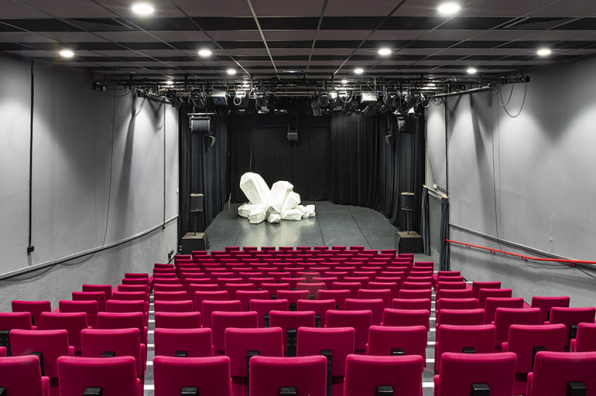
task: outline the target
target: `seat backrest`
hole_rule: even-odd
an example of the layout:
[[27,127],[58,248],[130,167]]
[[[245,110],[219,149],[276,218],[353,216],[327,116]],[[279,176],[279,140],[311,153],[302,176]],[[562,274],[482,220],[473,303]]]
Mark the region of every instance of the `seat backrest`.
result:
[[153,293],[154,297],[154,301],[176,301],[187,300],[188,298],[188,294],[184,291],[174,291],[170,292],[162,291],[156,291]]
[[330,310],[332,311],[327,311],[326,328],[343,327],[353,327],[355,330],[355,350],[364,350],[368,341],[368,330],[372,323],[372,312],[369,310],[364,310],[342,311]]
[[[146,299],[146,294],[150,291],[149,290],[148,286],[144,284],[140,285],[121,284],[123,285],[118,285],[117,289],[112,292],[112,297],[114,300],[114,293],[119,292],[117,293],[121,293],[140,292],[145,293],[145,297],[142,298]],[[126,294],[122,295],[123,294],[118,294],[118,299],[125,300],[127,296]]]
[[146,313],[146,302],[143,300],[117,300],[111,299],[106,302],[106,312],[119,312],[123,313],[134,312],[140,312],[144,314]]
[[398,295],[400,299],[431,299],[432,297],[432,291],[431,289],[421,290],[414,290],[403,289],[399,290]]
[[517,364],[516,373],[527,373],[532,371],[532,366],[534,359],[534,347],[541,347],[548,351],[563,352],[564,350],[566,341],[565,336],[565,327],[563,324],[551,325],[534,325],[512,324],[509,329],[509,335],[508,340],[504,345],[503,351],[512,352],[517,355]]
[[296,286],[296,290],[308,290],[310,293],[312,299],[318,298],[317,296],[319,291],[324,290],[322,291],[326,290],[326,284],[323,282],[319,282],[305,283],[299,282]]
[[250,361],[250,371],[249,394],[263,396],[279,396],[281,387],[296,387],[298,396],[326,396],[326,388],[327,358],[323,356],[291,357],[284,358],[276,357],[255,356]]
[[27,312],[31,314],[32,325],[39,326],[41,323],[41,312],[51,312],[51,305],[50,301],[27,301],[13,300],[11,304],[12,306],[12,312]]
[[457,290],[447,289],[442,289],[444,290],[437,291],[436,297],[437,299],[448,298],[473,298],[473,294],[472,289],[461,289]]
[[346,299],[345,306],[345,311],[366,310],[370,310],[372,313],[372,325],[380,325],[382,321],[383,317],[384,303],[382,299]]
[[127,301],[134,300],[147,300],[147,293],[141,291],[137,292],[128,292],[114,291],[112,294],[112,299],[119,300],[123,300]]
[[377,391],[377,386],[391,386],[395,395],[412,396],[418,396],[422,394],[422,383],[423,359],[419,356],[404,356],[397,359],[393,357],[379,356],[349,355],[346,361],[346,375],[344,383],[344,394],[349,395],[375,395]]
[[338,328],[314,328],[302,327],[298,329],[297,342],[297,356],[304,356],[321,355],[321,351],[331,351],[331,364],[332,376],[345,376],[345,371],[346,357],[354,353],[355,341],[355,331],[352,327]]
[[295,310],[298,299],[310,299],[310,292],[307,290],[279,290],[277,293],[277,299],[286,299],[290,305],[290,309],[295,308],[292,310]]
[[496,309],[501,307],[506,308],[524,308],[524,301],[522,297],[514,298],[489,297],[485,301],[485,324],[489,324],[493,321],[495,317]]
[[391,306],[392,293],[390,289],[380,289],[376,290],[366,289],[360,289],[358,292],[358,299],[362,300],[373,299],[381,299],[383,302],[383,308],[390,308]]
[[282,311],[272,310],[270,313],[270,318],[269,323],[270,327],[281,327],[283,334],[283,338],[284,352],[289,356],[295,356],[295,348],[294,341],[289,343],[288,341],[290,337],[288,335],[289,331],[296,331],[302,327],[308,327],[315,328],[315,313],[312,311]]
[[[357,298],[357,296],[358,290],[362,288],[362,284],[359,282],[351,282],[345,281],[343,282],[333,282],[332,286],[332,290],[346,290],[350,291],[350,297],[353,298]],[[347,277],[343,279],[350,278],[348,277]]]
[[184,387],[197,387],[199,395],[211,395],[232,396],[232,385],[230,373],[230,359],[226,356],[220,356],[196,358],[188,358],[182,359],[174,357],[164,356],[159,356],[154,359],[153,363],[154,383],[156,396],[163,395],[180,395],[180,390]]
[[76,292],[72,292],[72,301],[97,301],[97,306],[98,312],[105,311],[106,303],[106,299],[105,292],[97,291],[99,292],[80,292],[74,291]]
[[180,284],[173,285],[161,284],[156,284],[154,287],[154,291],[157,292],[178,292],[185,291],[184,286]]
[[232,299],[236,299],[236,295],[237,291],[243,290],[244,291],[254,291],[255,289],[254,285],[251,283],[227,283],[224,287],[225,290],[228,291],[229,297]]
[[341,310],[345,309],[345,300],[351,296],[351,292],[348,290],[318,290],[316,298],[320,300],[326,300],[331,299],[336,301],[337,309]]
[[326,324],[326,314],[328,310],[335,310],[336,304],[335,300],[327,299],[329,300],[317,300],[301,299],[297,301],[297,311],[311,311],[315,312],[315,326],[323,328]]
[[0,387],[6,388],[7,395],[20,395],[45,396],[42,387],[42,378],[40,368],[40,362],[37,356],[32,355],[28,356],[24,356],[4,357],[0,358]]
[[235,298],[241,302],[241,311],[248,311],[250,306],[250,299],[257,299],[268,300],[270,295],[268,291],[261,291],[255,290],[251,291],[239,290],[235,292]]
[[145,344],[141,345],[141,336],[138,328],[130,328],[126,329],[86,329],[81,331],[82,357],[101,358],[104,353],[114,352],[115,356],[130,356],[134,358],[137,364],[136,371],[140,375],[144,372]]
[[239,300],[230,300],[224,301],[210,300],[206,300],[202,302],[202,313],[203,327],[212,327],[212,313],[216,311],[236,312],[240,312],[241,308],[241,304]]
[[490,390],[490,396],[509,396],[513,394],[515,375],[516,356],[512,353],[486,354],[447,353],[443,355],[441,373],[438,379],[438,393],[442,396],[453,396],[470,395],[472,384],[487,384]]
[[[391,296],[390,300],[397,297],[398,290],[398,286],[396,282],[384,282],[373,281],[369,282],[369,291],[380,290],[389,290]],[[390,304],[389,306],[386,307],[390,307]]]
[[479,308],[485,308],[485,302],[487,298],[491,297],[512,298],[512,289],[485,288],[479,290],[478,298],[479,300]]
[[442,298],[436,301],[436,307],[435,307],[437,311],[443,309],[478,309],[478,300],[474,298],[455,298],[457,299],[449,298]]
[[422,357],[425,367],[426,365],[427,331],[424,326],[404,326],[400,327],[390,326],[371,326],[369,330],[369,342],[366,348],[367,355],[385,356],[400,355],[418,355]]
[[260,328],[269,327],[269,317],[270,311],[274,310],[281,311],[289,311],[289,304],[288,300],[283,299],[271,300],[266,300],[254,299],[250,301],[250,310],[257,312],[259,316],[259,320],[258,324]]
[[85,312],[87,315],[87,321],[89,326],[96,328],[97,326],[97,320],[98,306],[97,301],[79,301],[59,300],[59,312],[69,313],[76,312]]
[[31,314],[27,312],[11,312],[13,313],[0,312],[0,330],[10,330],[14,329],[31,330],[32,326],[31,320],[32,320]]
[[436,289],[437,292],[443,290],[460,290],[467,289],[468,285],[464,282],[454,282],[450,281],[448,282],[442,281],[438,281],[435,289]]
[[106,297],[106,301],[112,298],[112,286],[110,285],[99,285],[83,284],[82,287],[82,291],[85,292],[92,292],[101,291],[105,293]]
[[202,313],[203,301],[211,300],[214,301],[224,301],[228,300],[229,294],[227,291],[195,291],[193,297],[194,304],[195,310]]
[[459,325],[461,326],[466,325],[479,325],[484,324],[484,319],[485,313],[484,309],[442,309],[436,313],[437,317],[437,324],[444,325],[442,324]]
[[213,332],[213,346],[215,351],[220,352],[224,352],[224,335],[227,328],[258,328],[258,316],[257,312],[236,312],[216,311],[211,314],[211,325]]
[[83,312],[75,312],[71,313],[59,312],[43,312],[41,315],[41,330],[50,330],[65,329],[68,333],[69,344],[75,348],[75,351],[81,351],[81,341],[80,334],[82,329],[87,329],[87,314]]
[[537,352],[535,359],[534,371],[528,377],[528,396],[550,396],[563,395],[567,394],[568,382],[583,382],[587,389],[587,395],[592,396],[596,389],[596,377],[594,374],[596,371],[596,352],[579,352],[575,353],[557,352]]
[[42,375],[52,378],[58,379],[57,360],[60,356],[69,356],[68,334],[66,330],[17,330],[10,331],[10,339],[12,356],[30,355],[35,352],[42,352],[42,358],[44,371]]
[[404,299],[396,298],[392,300],[392,304],[391,308],[398,309],[416,309],[414,310],[423,309],[427,310],[430,312],[432,304],[430,299]]
[[541,308],[541,319],[542,323],[550,319],[550,312],[552,307],[569,307],[570,303],[570,297],[566,296],[551,296],[552,297],[533,296],[531,302],[531,308]]
[[134,358],[130,356],[122,356],[124,357],[104,358],[62,357],[58,358],[58,366],[60,389],[60,396],[82,396],[87,387],[98,387],[102,389],[104,395],[113,395],[117,396],[134,395],[138,394],[136,363]]
[[201,312],[155,312],[155,328],[176,328],[180,329],[197,328],[201,328]]
[[97,319],[98,329],[115,329],[136,328],[139,330],[141,337],[141,341],[143,344],[147,344],[147,327],[145,327],[145,317],[143,313],[139,312],[99,312]]
[[388,308],[384,310],[383,319],[383,326],[416,326],[420,325],[425,327],[428,331],[430,328],[430,311],[425,309],[402,309]]
[[572,337],[572,333],[570,331],[572,325],[577,325],[580,323],[594,323],[596,314],[596,308],[592,307],[566,308],[564,307],[554,307],[551,309],[550,324],[554,324],[561,323],[566,325],[566,336],[568,339]]
[[266,356],[283,357],[283,332],[281,328],[277,327],[273,328],[246,329],[230,328],[225,331],[225,354],[231,358],[231,373],[232,377],[236,377],[247,378],[248,369],[248,352],[252,353],[256,352],[260,356]]
[[189,300],[171,301],[163,300],[159,301],[159,300],[154,302],[154,312],[193,312],[193,301]]
[[479,354],[486,353],[494,353],[494,343],[496,330],[493,325],[482,325],[460,326],[446,324],[438,327],[436,336],[437,340],[435,347],[435,368],[436,372],[440,372],[442,363],[442,355],[447,352],[463,353],[464,348],[474,348],[475,353]]
[[174,357],[178,351],[185,353],[187,357],[207,357],[213,355],[212,336],[212,330],[208,328],[194,329],[180,329],[158,328],[154,330],[155,356],[167,356]]
[[596,351],[596,323],[579,323],[577,331],[577,337],[574,341],[574,347],[573,352],[583,352]]
[[501,281],[481,282],[474,281],[472,285],[473,297],[475,298],[479,298],[479,293],[480,289],[500,289],[501,287]]
[[509,327],[513,324],[536,325],[540,324],[540,309],[536,308],[507,308],[501,307],[496,309],[494,324],[496,328],[495,346],[499,348],[503,342],[507,341],[509,332]]

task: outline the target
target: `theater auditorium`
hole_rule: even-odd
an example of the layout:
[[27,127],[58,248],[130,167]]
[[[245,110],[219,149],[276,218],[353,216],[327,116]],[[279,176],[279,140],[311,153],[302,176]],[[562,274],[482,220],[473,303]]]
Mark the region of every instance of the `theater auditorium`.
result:
[[0,253],[0,396],[596,396],[596,94],[596,2],[589,0],[0,0]]

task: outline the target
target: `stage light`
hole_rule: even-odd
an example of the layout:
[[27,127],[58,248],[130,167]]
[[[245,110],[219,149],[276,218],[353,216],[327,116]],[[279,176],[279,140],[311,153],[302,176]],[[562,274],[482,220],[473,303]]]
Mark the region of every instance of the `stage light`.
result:
[[377,52],[382,56],[387,56],[391,54],[393,52],[388,48],[382,48]]
[[386,113],[393,110],[397,107],[398,107],[399,97],[396,92],[392,91],[388,92],[386,92],[383,97],[383,104],[379,112],[382,113]]
[[61,50],[59,54],[64,58],[72,58],[74,56],[74,52],[72,50],[64,49],[66,50]]
[[361,94],[361,103],[370,102],[376,102],[378,99],[377,93],[373,91],[363,91]]
[[436,84],[434,83],[428,83],[427,86],[430,87],[436,87]]
[[153,14],[155,8],[151,5],[146,3],[135,3],[131,8],[133,12],[137,14],[142,15],[144,16]]
[[356,68],[354,71],[355,74],[363,74],[364,72],[365,71],[361,68]]
[[318,107],[325,108],[329,106],[329,93],[325,91],[324,91],[322,92],[321,92],[319,97],[318,100]]
[[206,105],[206,98],[202,91],[198,90],[193,90],[190,95],[190,100],[193,106],[197,108],[204,108]]
[[343,79],[342,81],[341,79],[341,83],[344,85],[345,85],[349,82],[348,81],[347,79]]
[[228,75],[234,75],[236,74],[236,70],[234,69],[228,69],[227,72]]
[[227,106],[227,96],[226,92],[213,92],[210,97],[212,105],[215,106]]
[[267,114],[269,111],[267,104],[268,104],[267,93],[264,91],[257,91],[255,95],[255,106],[258,112],[258,114]]
[[454,3],[442,3],[438,8],[439,13],[447,16],[452,15],[460,11],[460,7],[458,4]]
[[343,114],[347,116],[351,116],[352,114],[358,110],[359,106],[358,100],[354,98],[350,102],[345,105],[343,112]]
[[168,90],[166,93],[166,97],[169,101],[172,106],[176,108],[180,108],[182,104],[182,100],[179,96],[177,92],[173,90]]
[[552,51],[550,49],[546,48],[542,48],[537,51],[537,55],[542,56],[540,57],[545,57],[551,55]]
[[165,84],[170,86],[174,84],[174,81],[170,80],[169,80],[165,82]]
[[471,67],[467,69],[467,73],[471,75],[472,75],[477,73],[477,69],[476,69],[472,67]]
[[212,51],[208,49],[202,49],[197,53],[202,57],[208,57],[212,55]]

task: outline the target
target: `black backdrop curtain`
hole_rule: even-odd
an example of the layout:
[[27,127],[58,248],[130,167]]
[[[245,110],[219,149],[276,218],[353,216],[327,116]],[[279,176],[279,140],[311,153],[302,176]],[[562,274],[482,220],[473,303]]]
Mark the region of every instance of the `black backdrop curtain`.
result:
[[[424,117],[420,117],[420,128],[417,134],[404,134],[398,132],[404,125],[398,125],[396,117],[392,114],[369,117],[361,114],[348,117],[335,113],[331,118],[332,156],[332,198],[333,203],[370,207],[383,213],[391,223],[405,230],[406,225],[406,216],[401,210],[401,192],[414,192],[417,200],[416,208],[420,208],[424,168]],[[420,230],[419,215],[417,210],[412,217],[414,230]],[[385,136],[390,131],[395,133],[392,145],[386,145]]]
[[[294,191],[298,193],[303,201],[329,200],[331,193],[330,183],[331,171],[331,140],[329,128],[329,117],[316,117],[304,114],[290,116],[270,114],[266,115],[240,115],[231,114],[229,120],[230,148],[230,188],[233,202],[246,202],[247,199],[239,187],[241,176],[246,172],[254,172],[260,174],[269,186],[280,180],[290,181],[294,186]],[[299,142],[291,143],[287,141],[288,120],[292,128],[298,123]]]
[[227,116],[211,116],[211,129],[216,141],[214,147],[208,147],[206,143],[205,134],[191,134],[189,130],[189,118],[187,112],[184,108],[180,110],[179,119],[180,128],[179,145],[180,160],[179,207],[180,216],[179,223],[179,238],[183,237],[188,231],[194,231],[194,217],[189,212],[189,198],[191,193],[204,193],[204,211],[199,214],[197,231],[204,231],[222,209],[229,195],[228,180],[228,143]]

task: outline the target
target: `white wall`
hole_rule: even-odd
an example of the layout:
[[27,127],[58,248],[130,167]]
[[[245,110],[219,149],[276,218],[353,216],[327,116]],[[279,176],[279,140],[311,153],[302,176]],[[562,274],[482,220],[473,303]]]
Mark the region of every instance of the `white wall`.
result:
[[[30,89],[30,61],[0,56],[0,147],[4,148],[0,163],[0,275],[24,268],[57,261],[78,254],[114,244],[162,225],[164,221],[164,175],[165,183],[166,221],[178,215],[178,114],[171,106],[149,101],[124,90],[92,91],[92,78],[87,72],[35,62],[33,165],[33,254],[27,256]],[[0,281],[1,309],[9,309],[9,301],[16,298],[46,298],[57,304],[58,299],[69,298],[71,290],[79,290],[82,282],[116,284],[127,270],[148,270],[154,262],[167,261],[167,252],[176,249],[177,228],[175,219],[163,230],[159,228],[143,238],[97,253],[83,264],[74,267],[58,266],[30,281],[21,281],[37,274],[32,273]]]
[[[596,184],[594,176],[596,166],[594,126],[596,122],[596,58],[588,58],[528,71],[532,83],[515,86],[508,108],[511,117],[500,104],[500,97],[491,92],[449,98],[447,102],[450,215],[451,239],[537,257],[536,250],[568,258],[596,261]],[[451,246],[451,269],[461,269],[466,277],[476,280],[502,280],[505,287],[512,287],[515,293],[529,301],[533,295],[568,295],[572,297],[572,306],[593,305],[596,300],[596,271],[587,273],[566,265],[547,263],[528,263],[522,260]],[[430,135],[437,139],[445,131],[428,123]],[[507,85],[502,92],[503,101],[507,102],[512,87]],[[513,248],[507,241],[530,248]],[[440,162],[441,157],[436,155],[429,162]],[[497,235],[504,242],[500,245],[493,240]],[[462,227],[485,235],[480,235],[466,231]],[[431,106],[430,112],[441,112]]]

